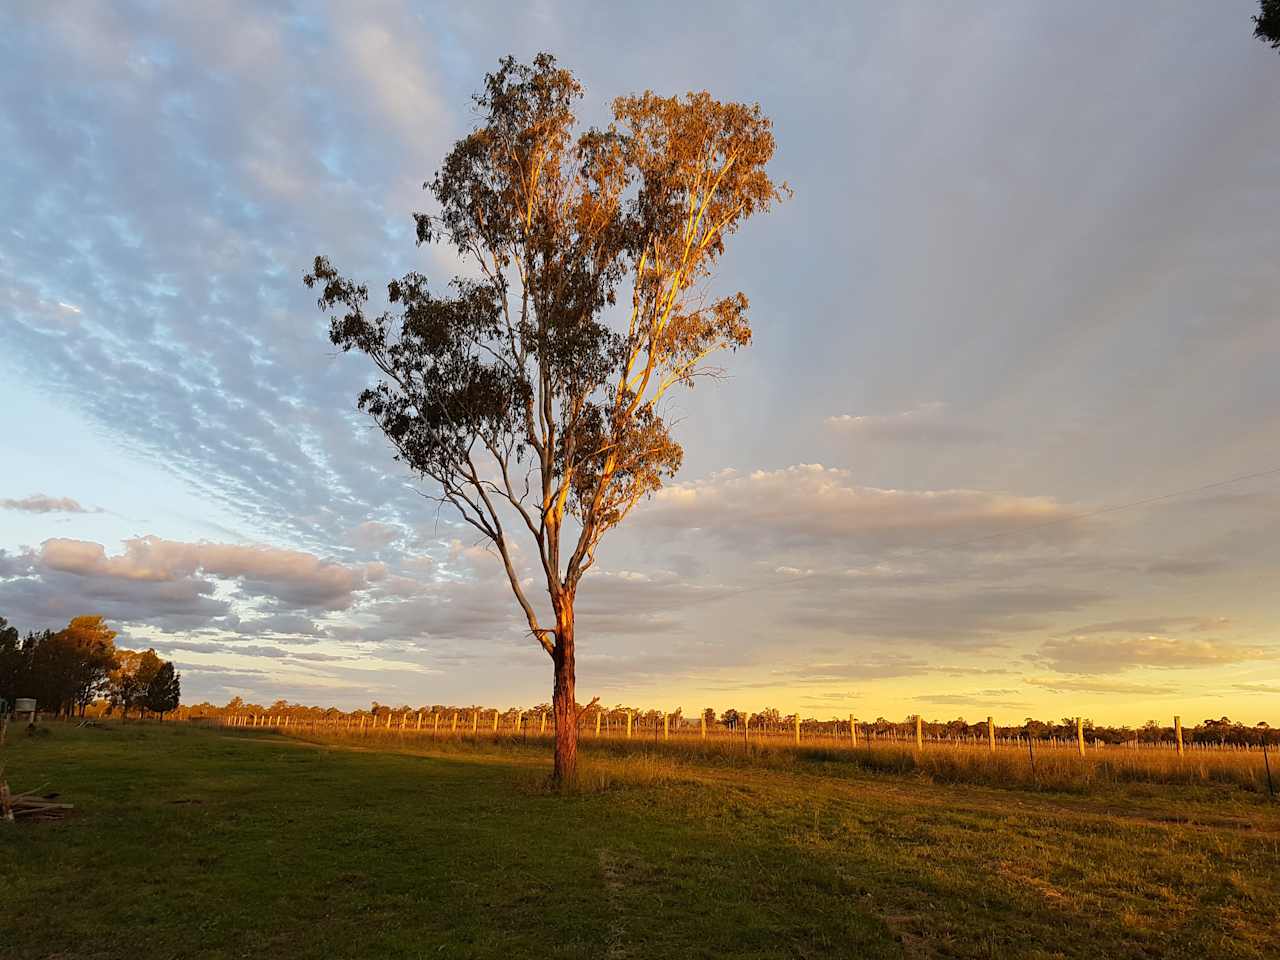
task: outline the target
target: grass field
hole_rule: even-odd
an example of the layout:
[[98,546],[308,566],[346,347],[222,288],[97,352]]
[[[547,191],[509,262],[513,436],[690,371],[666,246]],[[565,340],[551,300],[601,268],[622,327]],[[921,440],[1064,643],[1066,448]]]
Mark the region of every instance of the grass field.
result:
[[0,958],[374,957],[1074,957],[1280,957],[1280,807],[1261,794],[1224,785],[1103,784],[1087,794],[951,783],[803,756],[757,765],[651,751],[584,748],[583,791],[565,799],[542,788],[550,764],[543,746],[398,742],[326,744],[256,732],[151,723],[79,729],[55,725],[47,737],[16,736],[0,753],[12,788],[48,785],[77,806],[74,816],[59,823],[0,824]]

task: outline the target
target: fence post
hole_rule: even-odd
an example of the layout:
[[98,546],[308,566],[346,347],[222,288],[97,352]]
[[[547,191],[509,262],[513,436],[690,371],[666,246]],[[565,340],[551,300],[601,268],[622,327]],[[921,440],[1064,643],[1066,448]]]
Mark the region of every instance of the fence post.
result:
[[472,710],[473,715],[472,732],[473,736],[477,733],[478,729],[478,718],[479,712],[476,708]]
[[546,715],[545,711],[540,711],[540,719],[539,734],[541,735],[545,733],[546,719]]
[[749,741],[750,723],[750,715],[748,714],[744,716],[744,742]]
[[994,754],[996,747],[995,730],[992,716],[988,716],[987,721],[989,745],[989,751]]
[[800,742],[801,736],[801,721],[798,712],[796,713],[794,724],[794,730],[795,742],[798,746]]
[[664,713],[663,718],[663,736],[664,740],[669,739],[669,715]]
[[1085,755],[1085,743],[1082,719],[1079,715],[1076,719],[1076,727],[1079,755],[1083,758]]
[[706,719],[705,711],[700,718],[700,732],[701,738],[705,740],[707,732]]
[[455,710],[452,717],[451,729],[451,733],[456,734],[458,725],[459,712]]
[[917,750],[922,750],[923,743],[922,724],[922,717],[918,713],[915,718],[916,722],[915,727],[915,732],[916,746]]
[[626,716],[626,735],[627,739],[630,739],[632,735],[632,711],[628,709]]
[[853,747],[857,747],[857,721],[853,714],[849,714],[849,720],[851,732],[851,744]]
[[1184,755],[1184,745],[1182,727],[1180,716],[1174,716],[1174,723],[1177,748],[1177,752],[1180,757]]
[[522,709],[517,709],[515,717],[515,733],[518,737],[522,730],[522,725],[523,713]]
[[439,711],[433,711],[433,736],[438,735],[439,727]]
[[595,737],[599,738],[600,735],[602,710],[597,710],[595,718]]
[[495,734],[498,732],[499,722],[499,711],[495,708],[493,727],[493,731]]

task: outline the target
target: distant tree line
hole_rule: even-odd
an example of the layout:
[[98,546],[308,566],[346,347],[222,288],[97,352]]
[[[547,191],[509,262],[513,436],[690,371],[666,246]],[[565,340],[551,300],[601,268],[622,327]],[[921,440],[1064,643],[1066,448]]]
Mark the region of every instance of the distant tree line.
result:
[[108,712],[164,715],[178,709],[181,692],[181,679],[172,662],[161,659],[152,648],[141,652],[116,648],[114,641],[117,633],[109,628],[101,616],[77,616],[62,630],[31,631],[22,639],[18,630],[0,615],[0,714],[12,710],[17,698],[34,698],[40,711],[65,716],[84,716],[90,705],[104,700]]

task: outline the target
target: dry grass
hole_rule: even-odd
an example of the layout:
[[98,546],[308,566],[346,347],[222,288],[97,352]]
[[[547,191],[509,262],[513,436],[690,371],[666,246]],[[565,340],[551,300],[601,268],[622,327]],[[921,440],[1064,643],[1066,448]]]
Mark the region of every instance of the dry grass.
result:
[[[1076,747],[1038,742],[1031,746],[1000,743],[993,750],[984,744],[927,740],[919,751],[911,741],[864,740],[857,746],[831,738],[797,743],[783,736],[761,738],[676,736],[669,739],[604,736],[597,738],[588,733],[581,739],[585,789],[603,789],[592,781],[592,758],[627,759],[630,767],[647,782],[681,777],[685,765],[778,769],[818,767],[834,777],[860,771],[919,776],[938,783],[961,783],[1081,794],[1121,784],[1186,785],[1220,785],[1262,795],[1280,789],[1280,764],[1271,756],[1272,785],[1269,789],[1265,758],[1259,749],[1192,749],[1180,757],[1175,750],[1124,746],[1087,747],[1082,758]],[[331,729],[293,731],[291,735],[315,741],[381,748],[389,746],[434,754],[465,753],[472,756],[494,753],[507,757],[527,751],[534,757],[543,758],[551,747],[550,737],[480,734],[433,735],[425,731],[376,730],[360,734]]]

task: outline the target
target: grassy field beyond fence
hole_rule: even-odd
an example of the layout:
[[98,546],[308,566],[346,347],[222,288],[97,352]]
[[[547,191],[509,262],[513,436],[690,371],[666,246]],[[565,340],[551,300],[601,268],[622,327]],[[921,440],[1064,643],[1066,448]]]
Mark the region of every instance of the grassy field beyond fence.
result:
[[[657,722],[613,718],[608,722],[582,724],[580,735],[582,745],[620,753],[641,749],[654,750],[673,760],[692,759],[722,763],[778,763],[795,756],[896,773],[920,772],[942,781],[1013,785],[1079,791],[1098,785],[1123,782],[1227,784],[1247,791],[1274,795],[1280,786],[1280,762],[1257,745],[1187,743],[1180,752],[1176,744],[1129,742],[1110,744],[1081,734],[1079,740],[1021,738],[992,734],[989,738],[908,736],[880,733],[857,723],[779,724],[748,726],[731,730],[718,725]],[[488,741],[550,742],[549,715],[477,710],[391,712],[381,717],[302,718],[268,714],[234,715],[205,722],[233,729],[268,729],[295,736],[342,741],[421,740],[440,744]]]

